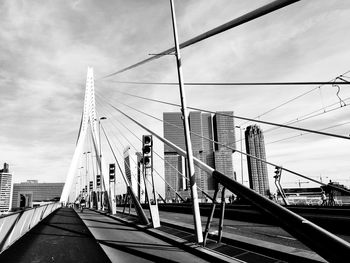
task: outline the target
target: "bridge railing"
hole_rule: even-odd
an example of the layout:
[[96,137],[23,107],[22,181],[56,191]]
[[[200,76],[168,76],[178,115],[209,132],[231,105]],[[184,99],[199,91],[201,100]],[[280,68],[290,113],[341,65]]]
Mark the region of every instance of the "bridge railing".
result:
[[58,208],[61,207],[61,203],[51,203],[45,205],[36,207],[31,209],[25,210],[20,211],[0,217],[0,254],[9,247],[31,229],[34,227],[42,220]]

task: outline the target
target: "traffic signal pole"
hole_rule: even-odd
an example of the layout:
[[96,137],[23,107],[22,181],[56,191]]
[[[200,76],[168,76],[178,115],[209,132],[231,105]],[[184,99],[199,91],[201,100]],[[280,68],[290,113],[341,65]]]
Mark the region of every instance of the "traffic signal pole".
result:
[[154,183],[153,172],[153,142],[152,135],[143,135],[142,142],[143,145],[142,150],[143,155],[142,159],[143,165],[143,175],[145,187],[145,194],[147,198],[153,227],[154,228],[160,227],[160,221],[158,208],[157,199]]
[[176,21],[174,5],[173,0],[170,0],[171,11],[173,28],[174,39],[175,45],[175,53],[176,59],[179,84],[181,104],[181,108],[185,133],[185,139],[187,155],[190,184],[194,221],[197,243],[203,243],[203,237],[199,206],[197,189],[195,177],[193,156],[191,139],[190,136],[188,117],[189,115],[187,108],[185,95],[184,90],[182,71],[181,64],[181,58],[176,25]]

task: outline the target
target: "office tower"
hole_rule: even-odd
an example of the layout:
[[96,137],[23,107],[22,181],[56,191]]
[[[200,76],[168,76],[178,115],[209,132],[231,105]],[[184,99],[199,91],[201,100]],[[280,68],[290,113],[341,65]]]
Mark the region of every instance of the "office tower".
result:
[[[269,185],[267,167],[266,163],[253,158],[247,156],[247,161],[248,167],[250,188],[254,190],[262,195],[268,195],[269,191]],[[245,132],[246,152],[251,155],[263,160],[266,160],[266,155],[265,151],[264,138],[262,130],[256,125],[252,125],[247,127]]]
[[[164,144],[164,164],[165,180],[169,185],[165,184],[165,196],[167,200],[173,200],[178,199],[174,191],[175,190],[179,192],[187,190],[187,184],[184,177],[188,176],[187,175],[185,165],[186,165],[185,160],[182,156],[179,156],[175,150],[168,146],[169,145]],[[183,121],[181,117],[181,113],[177,112],[164,112],[163,115],[164,126],[163,127],[164,137],[176,145],[184,150],[186,150],[183,125]]]
[[143,203],[145,202],[145,187],[143,175],[143,167],[142,160],[143,162],[143,157],[141,152],[136,152],[137,160],[137,179],[138,183],[137,184],[137,196],[139,201]]
[[131,186],[134,193],[137,193],[138,189],[137,184],[137,157],[138,159],[136,152],[129,147],[131,146],[127,146],[124,150],[124,163],[125,175]]
[[25,182],[17,183],[13,184],[13,193],[12,208],[19,208],[32,207],[43,204],[41,202],[58,201],[60,198],[65,183],[39,183],[38,180],[28,180]]
[[12,193],[13,189],[12,182],[12,174],[9,173],[9,165],[6,163],[4,163],[4,168],[0,170],[0,213],[5,213],[11,210],[12,198]]
[[165,154],[165,162],[164,166],[165,174],[165,181],[169,184],[165,184],[165,198],[168,200],[178,199],[174,191],[175,190],[178,192],[182,192],[186,190],[187,185],[185,180],[186,180],[182,175],[186,174],[185,162],[185,158],[176,154],[170,153],[172,154]]
[[[215,117],[214,127],[212,115],[208,113],[202,113],[198,111],[194,111],[189,113],[189,122],[191,133],[191,137],[193,156],[198,159],[224,173],[233,179],[232,150],[216,145],[217,151],[214,152],[214,145],[212,141],[215,134],[218,141],[223,144],[226,144],[233,148],[235,147],[234,123],[232,118],[233,112],[221,112],[229,117],[220,115],[220,111]],[[166,145],[164,146],[165,168],[165,180],[175,189],[179,191],[189,189],[189,184],[188,180],[184,181],[181,177],[181,173],[188,177],[187,170],[187,166],[185,162],[185,158],[181,157],[172,149]],[[168,113],[163,113],[164,127],[164,137],[178,146],[185,150],[185,145],[183,123],[181,117],[181,113],[170,112]],[[200,169],[199,167],[195,166],[196,185],[206,192],[214,191],[215,184],[213,177]],[[167,198],[175,196],[175,193],[171,194],[171,189],[166,184],[165,189]],[[204,198],[203,194],[199,192],[199,198]],[[189,193],[181,193],[189,195]]]
[[[234,122],[233,115],[233,111],[220,111],[215,114],[213,119],[214,133],[214,140],[218,143],[215,143],[215,150],[214,155],[215,165],[215,169],[219,171],[233,179],[236,180],[234,173],[233,167],[232,154],[236,146],[235,139]],[[214,179],[210,188],[210,189],[214,189]],[[223,145],[225,145],[231,148],[228,148]]]
[[[218,151],[225,150],[233,152],[233,150],[231,150],[236,148],[235,135],[235,129],[233,115],[233,111],[218,111],[214,116],[213,120],[214,128],[214,139],[220,144],[214,143],[216,144],[215,145],[215,151]],[[228,145],[231,149],[229,149],[219,144]]]

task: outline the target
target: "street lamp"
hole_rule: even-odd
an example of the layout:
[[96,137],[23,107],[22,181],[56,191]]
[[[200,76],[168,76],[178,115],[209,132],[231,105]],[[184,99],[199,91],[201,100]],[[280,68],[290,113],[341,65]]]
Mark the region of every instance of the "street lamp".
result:
[[240,126],[236,126],[234,127],[239,128],[240,132],[240,143],[241,159],[241,176],[242,184],[244,183],[243,178],[243,144],[242,131],[242,127]]
[[[101,191],[103,188],[103,182],[102,165],[102,151],[101,147],[102,149],[101,136],[101,121],[107,119],[107,117],[100,117],[99,120],[99,164],[101,185]],[[101,197],[100,201],[102,201],[102,194]],[[102,208],[102,204],[100,204],[101,206]],[[109,181],[108,183],[110,183]]]
[[82,186],[82,182],[81,169],[85,168],[82,166],[79,168],[78,167],[79,173],[79,177],[78,175],[79,179],[79,188],[77,189],[80,189],[79,192],[82,196],[82,190],[81,192]]
[[[101,145],[101,121],[107,119],[107,117],[100,117],[99,120],[99,140],[100,146],[99,144],[100,148],[99,146],[100,154],[99,152],[100,156],[100,163],[101,161],[102,154]],[[101,165],[102,167],[102,164]],[[102,171],[101,172],[102,174]]]
[[87,155],[92,152],[88,151],[83,153],[86,157],[85,160],[86,158],[86,172],[85,181],[85,185],[87,185],[88,170],[88,162],[87,157],[88,159]]

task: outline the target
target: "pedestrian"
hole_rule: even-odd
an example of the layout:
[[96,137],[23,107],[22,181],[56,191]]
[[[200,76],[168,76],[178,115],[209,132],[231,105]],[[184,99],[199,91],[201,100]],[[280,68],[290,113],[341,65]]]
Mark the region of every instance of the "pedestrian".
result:
[[321,198],[322,202],[321,205],[326,205],[327,201],[327,198],[325,193],[322,189],[321,194]]
[[80,201],[80,208],[82,213],[83,211],[84,207],[85,209],[86,202],[83,196]]

